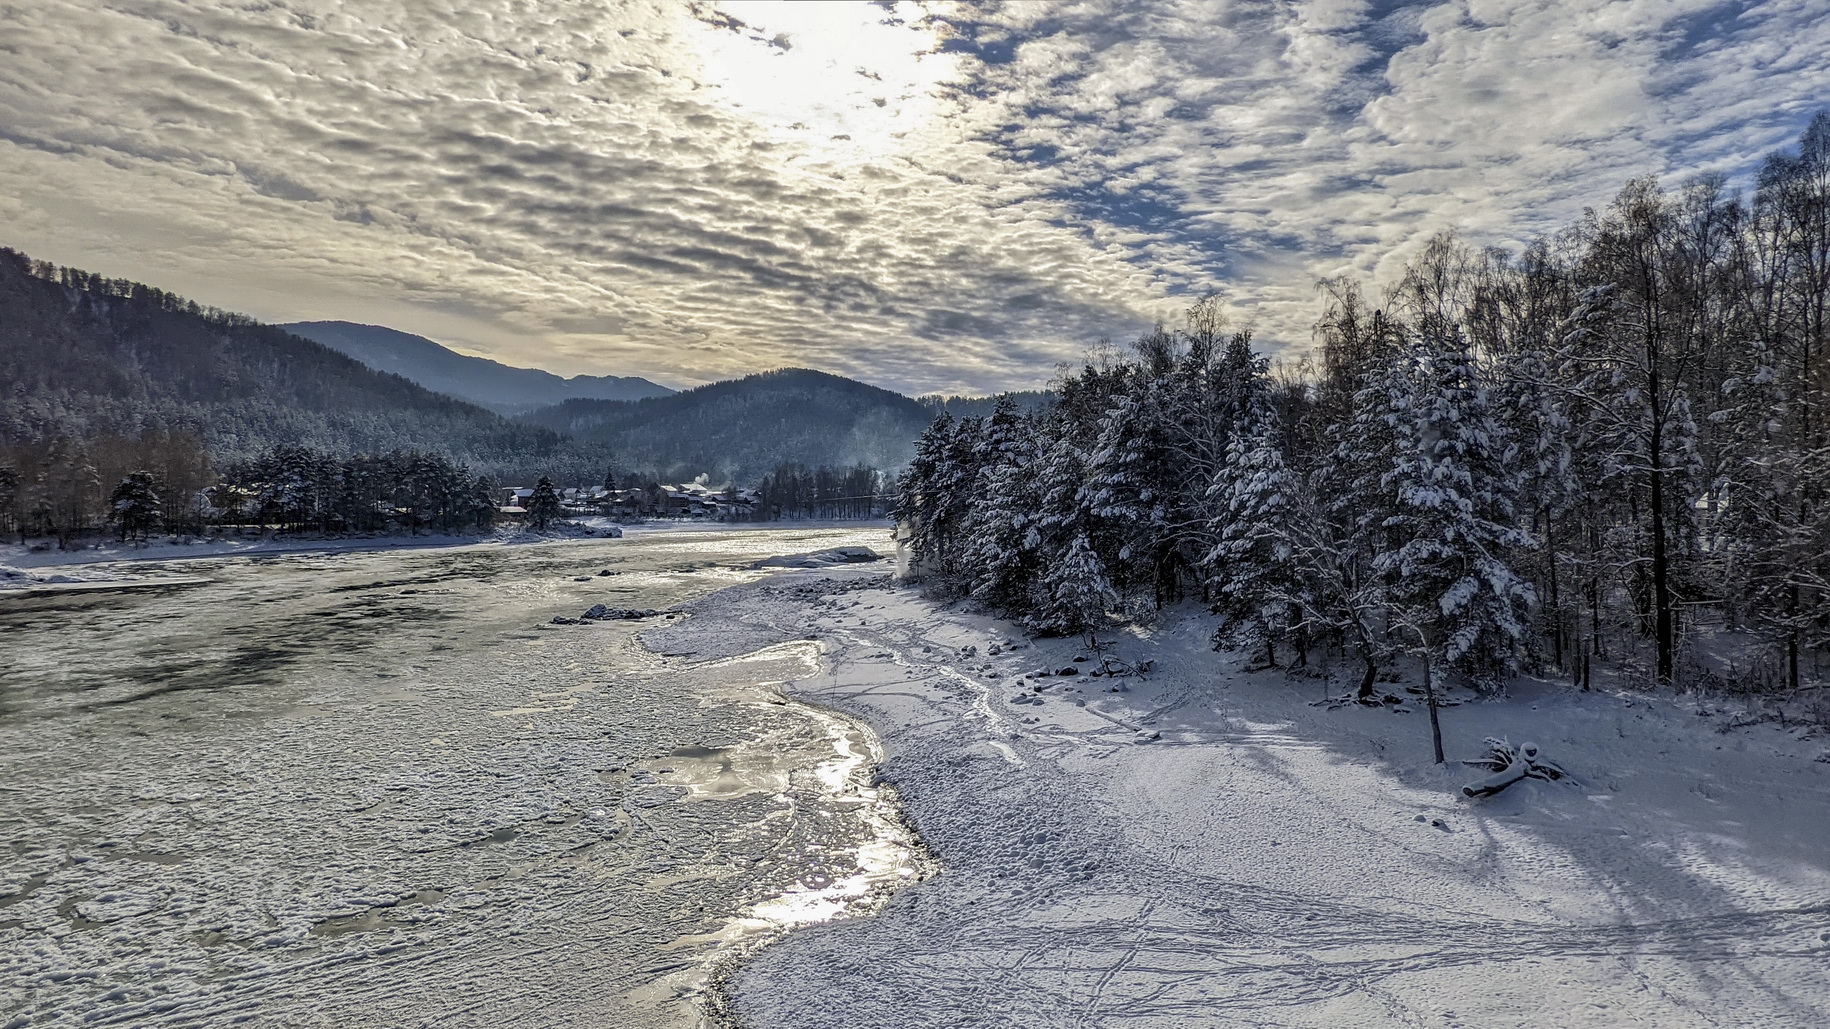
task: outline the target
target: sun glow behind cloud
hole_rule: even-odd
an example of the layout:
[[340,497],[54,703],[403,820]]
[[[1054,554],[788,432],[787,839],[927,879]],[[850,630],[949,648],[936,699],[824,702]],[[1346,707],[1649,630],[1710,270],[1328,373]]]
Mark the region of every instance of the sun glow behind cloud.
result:
[[701,30],[691,36],[698,65],[694,73],[719,94],[719,101],[732,112],[753,122],[765,139],[803,152],[811,162],[853,166],[888,159],[921,144],[910,136],[930,126],[942,111],[944,86],[960,77],[958,56],[939,52],[941,38],[933,21],[908,22],[875,5],[819,3],[786,4],[749,0],[718,5],[730,22],[700,22]]
[[1432,232],[1454,226],[1476,243],[1512,243],[1558,226],[1638,174],[1744,173],[1764,150],[1790,141],[1830,90],[1830,23],[1809,0],[1742,5],[1705,1],[1298,0],[1277,4],[1095,0],[1013,4],[719,3],[481,0],[231,3],[226,0],[47,0],[0,9],[0,244],[112,274],[132,276],[269,319],[336,318],[385,323],[516,364],[643,375],[678,385],[789,364],[816,366],[911,391],[1033,386],[1103,336],[1124,339],[1216,287],[1271,350],[1305,348],[1317,277],[1348,272],[1384,278]]

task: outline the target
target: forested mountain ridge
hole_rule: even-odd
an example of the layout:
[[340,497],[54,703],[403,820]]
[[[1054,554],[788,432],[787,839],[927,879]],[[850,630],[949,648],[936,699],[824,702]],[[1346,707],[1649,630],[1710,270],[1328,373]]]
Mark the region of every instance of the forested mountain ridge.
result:
[[243,461],[278,444],[303,444],[341,453],[435,450],[491,474],[517,474],[567,458],[568,442],[560,434],[503,418],[475,405],[427,390],[397,375],[379,372],[318,343],[242,316],[197,305],[154,287],[37,262],[11,249],[0,249],[0,389],[9,399],[0,415],[0,443],[17,444],[108,436],[138,436],[154,430],[191,430],[202,436],[217,463]]
[[1033,414],[1055,403],[1055,394],[1046,390],[1010,391],[992,396],[975,397],[933,394],[916,397],[918,401],[928,407],[934,416],[945,413],[955,418],[989,417],[1001,403],[1008,405],[1019,414]]
[[572,433],[587,441],[606,444],[621,465],[658,468],[665,474],[707,472],[715,480],[750,481],[780,464],[847,466],[861,464],[888,470],[905,465],[913,453],[913,442],[932,421],[932,408],[907,396],[832,374],[806,369],[782,369],[699,386],[670,396],[636,401],[573,400],[531,413],[524,420],[552,431]]
[[504,414],[515,414],[573,399],[633,400],[670,395],[675,391],[640,377],[578,375],[569,379],[541,369],[514,367],[484,358],[459,354],[432,340],[392,328],[341,321],[312,321],[281,324],[277,327],[322,344],[378,370],[398,374],[430,390],[467,400]]

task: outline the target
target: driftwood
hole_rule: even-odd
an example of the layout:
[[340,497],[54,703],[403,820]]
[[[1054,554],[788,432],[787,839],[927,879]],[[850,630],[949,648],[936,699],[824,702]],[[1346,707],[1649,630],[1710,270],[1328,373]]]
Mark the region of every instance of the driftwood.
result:
[[1543,757],[1535,743],[1525,742],[1516,747],[1504,740],[1489,737],[1485,742],[1489,745],[1489,753],[1484,759],[1463,762],[1470,766],[1488,769],[1493,774],[1462,787],[1462,793],[1468,797],[1482,797],[1492,795],[1527,777],[1550,781],[1562,779],[1568,774],[1559,766]]

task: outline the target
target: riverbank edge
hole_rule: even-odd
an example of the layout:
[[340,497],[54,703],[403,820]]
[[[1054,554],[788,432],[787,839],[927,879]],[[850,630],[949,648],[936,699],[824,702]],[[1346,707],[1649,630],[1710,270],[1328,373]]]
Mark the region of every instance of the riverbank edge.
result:
[[[829,638],[784,625],[739,617],[751,594],[804,584],[814,589],[807,599],[830,596],[869,585],[882,586],[887,577],[879,564],[865,567],[834,569],[788,569],[755,581],[722,588],[674,607],[684,618],[637,634],[639,644],[658,656],[698,664],[734,659],[774,646],[802,641],[818,641],[821,675],[834,675],[839,655]],[[846,722],[870,738],[873,753],[868,772],[886,816],[908,840],[910,857],[918,873],[897,884],[875,886],[837,918],[807,925],[782,928],[740,943],[717,948],[707,957],[702,997],[695,998],[702,1013],[701,1029],[755,1029],[743,1021],[735,988],[737,978],[757,955],[800,932],[841,921],[873,917],[902,892],[930,881],[942,873],[943,864],[927,843],[894,782],[882,777],[886,745],[882,729],[858,712],[823,703],[787,684],[770,690],[785,703]],[[725,639],[705,650],[676,649],[681,640],[709,638],[720,630],[736,630],[736,639]]]

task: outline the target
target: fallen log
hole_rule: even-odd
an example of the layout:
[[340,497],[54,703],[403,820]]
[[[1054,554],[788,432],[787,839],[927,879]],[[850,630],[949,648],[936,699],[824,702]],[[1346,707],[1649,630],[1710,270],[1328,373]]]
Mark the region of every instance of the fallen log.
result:
[[1461,790],[1466,797],[1476,797],[1487,796],[1497,793],[1527,776],[1530,769],[1529,762],[1522,757],[1515,757],[1513,761],[1497,772],[1485,778],[1464,786]]
[[1567,774],[1560,766],[1542,757],[1536,743],[1526,742],[1515,748],[1505,740],[1487,738],[1491,753],[1484,759],[1463,762],[1471,766],[1490,769],[1493,774],[1462,787],[1463,795],[1472,798],[1494,795],[1526,777],[1550,781],[1561,779]]

